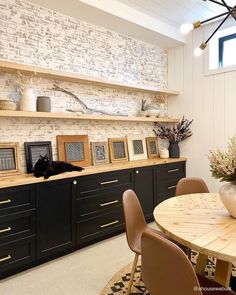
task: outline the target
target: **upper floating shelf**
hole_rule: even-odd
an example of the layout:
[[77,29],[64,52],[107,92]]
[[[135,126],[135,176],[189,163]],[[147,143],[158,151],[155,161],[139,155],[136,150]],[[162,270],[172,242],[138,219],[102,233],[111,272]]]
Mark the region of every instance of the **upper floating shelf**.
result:
[[74,73],[57,70],[50,70],[52,69],[36,66],[23,64],[7,61],[0,60],[0,71],[14,73],[18,71],[27,75],[31,75],[35,73],[40,77],[51,79],[67,81],[72,82],[79,82],[85,84],[93,84],[107,87],[116,88],[120,88],[128,90],[144,92],[155,93],[165,93],[169,95],[178,95],[179,91],[164,89],[160,89],[155,87],[149,86],[130,84],[126,82],[121,82],[97,77],[93,77],[85,75]]
[[166,118],[144,117],[131,117],[119,116],[97,115],[90,115],[84,114],[80,115],[73,113],[64,113],[42,112],[36,112],[14,111],[2,111],[1,109],[0,114],[0,119],[1,117],[10,118],[34,118],[55,119],[62,119],[83,120],[91,120],[112,121],[120,121],[141,122],[153,122],[174,123],[179,122],[179,119],[173,118]]

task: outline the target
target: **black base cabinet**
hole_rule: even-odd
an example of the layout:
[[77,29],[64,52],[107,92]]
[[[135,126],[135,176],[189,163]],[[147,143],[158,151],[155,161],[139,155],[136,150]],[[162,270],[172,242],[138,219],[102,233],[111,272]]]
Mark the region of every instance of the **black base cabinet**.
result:
[[47,181],[41,183],[0,189],[0,278],[5,277],[78,249],[87,245],[114,235],[125,230],[122,202],[123,192],[128,189],[135,190],[143,209],[146,220],[149,221],[153,219],[153,209],[160,202],[175,195],[176,184],[180,178],[185,177],[185,162],[177,162],[175,163],[121,170],[59,180]]

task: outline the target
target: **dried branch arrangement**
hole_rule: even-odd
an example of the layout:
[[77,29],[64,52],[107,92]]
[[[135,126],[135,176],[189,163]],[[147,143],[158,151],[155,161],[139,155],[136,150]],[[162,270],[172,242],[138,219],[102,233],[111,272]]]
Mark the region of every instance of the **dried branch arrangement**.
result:
[[229,139],[228,145],[228,151],[226,152],[222,152],[222,151],[218,149],[215,151],[210,151],[210,153],[208,157],[209,158],[211,171],[213,177],[222,181],[232,182],[236,183],[236,135],[233,136],[233,137]]
[[17,85],[20,89],[21,94],[25,88],[30,88],[34,85],[39,83],[41,80],[41,78],[40,77],[36,77],[37,73],[35,71],[34,76],[30,75],[31,76],[27,76],[23,74],[19,71],[17,71],[17,75],[16,82]]
[[160,103],[166,103],[168,95],[165,93],[158,93],[156,97],[157,102]]
[[193,120],[190,121],[184,117],[183,117],[180,122],[176,124],[176,127],[174,126],[171,128],[168,126],[163,125],[157,122],[155,124],[156,129],[152,130],[155,132],[156,136],[162,139],[166,139],[170,141],[168,142],[179,142],[184,140],[192,135],[192,132],[189,127],[193,121]]
[[112,112],[109,112],[101,110],[89,108],[78,96],[71,92],[58,86],[59,85],[54,84],[52,90],[62,92],[70,96],[71,96],[79,102],[81,106],[81,109],[77,110],[75,110],[67,109],[67,111],[76,113],[80,113],[78,112],[85,114],[94,113],[106,115],[115,116],[127,116],[127,114],[121,113],[118,110],[116,113]]

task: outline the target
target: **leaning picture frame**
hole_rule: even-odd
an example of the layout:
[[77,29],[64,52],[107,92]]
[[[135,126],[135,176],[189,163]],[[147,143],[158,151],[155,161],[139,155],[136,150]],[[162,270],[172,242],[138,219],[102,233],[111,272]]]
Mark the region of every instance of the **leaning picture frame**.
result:
[[147,137],[146,140],[147,150],[147,154],[149,159],[158,158],[159,155],[158,150],[158,141],[156,137]]
[[59,160],[62,161],[68,162],[74,165],[78,165],[83,167],[86,166],[91,166],[90,153],[88,135],[59,135],[57,136],[58,156]]
[[2,176],[6,176],[10,175],[19,174],[21,173],[20,166],[19,148],[19,144],[14,142],[9,142],[11,143],[0,143],[0,175]]
[[141,135],[127,135],[128,150],[129,154],[129,159],[130,161],[137,160],[147,159],[147,152],[145,140],[145,137]]
[[127,141],[126,137],[122,137],[122,138],[108,138],[110,157],[111,163],[121,162],[128,161],[128,154]]
[[98,165],[105,164],[109,163],[108,143],[105,141],[101,141],[103,142],[92,142],[90,143],[91,147],[91,151],[92,157],[93,165]]
[[40,156],[47,156],[50,162],[53,161],[52,150],[52,146],[51,141],[41,141],[39,142],[26,142],[24,143],[25,151],[26,165],[27,169],[27,173],[33,173],[34,171],[34,167]]

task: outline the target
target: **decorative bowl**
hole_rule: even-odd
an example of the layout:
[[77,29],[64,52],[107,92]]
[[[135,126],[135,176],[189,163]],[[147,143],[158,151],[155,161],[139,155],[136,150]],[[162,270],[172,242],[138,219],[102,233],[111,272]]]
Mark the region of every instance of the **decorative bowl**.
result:
[[153,117],[158,117],[160,113],[160,110],[156,109],[152,109],[148,110],[148,116]]
[[0,110],[9,110],[13,111],[16,110],[17,106],[16,103],[10,100],[1,100],[0,98]]

